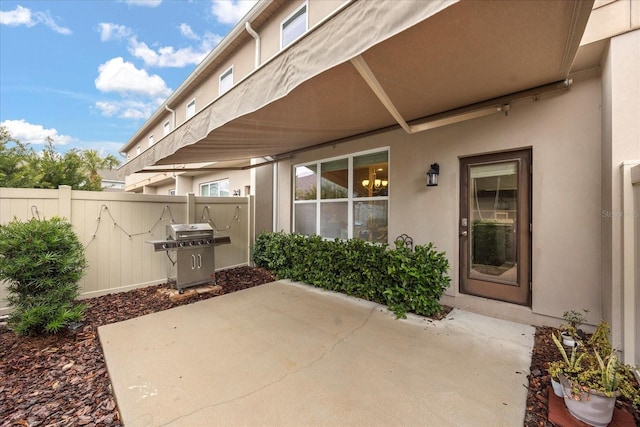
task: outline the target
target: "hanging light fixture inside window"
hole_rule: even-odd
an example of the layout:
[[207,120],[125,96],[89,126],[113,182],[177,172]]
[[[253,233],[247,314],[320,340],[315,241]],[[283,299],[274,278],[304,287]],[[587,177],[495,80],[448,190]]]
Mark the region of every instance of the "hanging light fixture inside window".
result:
[[373,179],[364,179],[361,183],[363,187],[367,188],[373,192],[373,193],[377,193],[384,189],[386,189],[388,185],[388,180],[384,179],[378,179],[375,172],[373,172],[371,178]]
[[433,186],[438,186],[439,166],[438,162],[433,164],[431,164],[430,168],[427,172],[426,175],[427,181],[426,186],[430,187]]

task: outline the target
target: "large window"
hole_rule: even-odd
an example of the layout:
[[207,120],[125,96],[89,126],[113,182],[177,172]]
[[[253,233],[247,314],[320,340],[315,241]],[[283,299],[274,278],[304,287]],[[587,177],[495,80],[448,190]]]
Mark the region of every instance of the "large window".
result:
[[229,197],[229,179],[224,179],[206,183],[200,184],[200,196]]
[[353,155],[348,157],[332,159],[295,166],[294,223],[294,231],[307,235],[316,234],[329,239],[337,238],[345,239],[354,237],[373,242],[388,243],[388,205],[389,185],[388,150]]
[[221,95],[230,89],[233,85],[233,67],[231,67],[227,70],[220,76],[219,81],[219,94]]
[[281,49],[287,46],[299,37],[306,32],[308,24],[307,15],[307,5],[305,3],[282,22],[281,27]]
[[168,120],[164,122],[163,127],[163,136],[165,136],[169,134],[171,129],[170,125],[170,121]]

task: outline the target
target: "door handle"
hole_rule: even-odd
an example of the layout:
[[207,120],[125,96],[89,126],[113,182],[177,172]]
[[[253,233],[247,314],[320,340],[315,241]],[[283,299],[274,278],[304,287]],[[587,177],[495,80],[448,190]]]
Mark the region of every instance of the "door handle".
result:
[[199,270],[202,266],[202,256],[203,255],[199,254],[197,256],[198,258],[198,262],[197,267]]
[[195,255],[191,255],[191,265],[193,271],[196,267],[196,259]]
[[459,235],[463,237],[465,237],[469,234],[468,233],[465,229],[464,231],[460,231]]

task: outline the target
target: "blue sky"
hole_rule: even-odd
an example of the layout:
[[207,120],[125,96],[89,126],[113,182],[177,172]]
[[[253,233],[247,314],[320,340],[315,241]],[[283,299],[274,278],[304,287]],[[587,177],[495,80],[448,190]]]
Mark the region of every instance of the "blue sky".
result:
[[90,148],[99,150],[103,154],[112,153],[122,160],[118,151],[162,102],[195,68],[204,57],[230,30],[254,4],[255,0],[102,0],[12,1],[0,0],[0,124],[8,128],[12,136],[39,151],[49,135],[61,152],[71,148]]

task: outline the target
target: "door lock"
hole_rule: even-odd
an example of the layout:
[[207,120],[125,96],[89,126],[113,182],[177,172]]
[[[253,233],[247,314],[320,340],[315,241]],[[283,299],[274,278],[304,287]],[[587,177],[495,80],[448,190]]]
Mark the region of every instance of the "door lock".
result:
[[465,229],[464,231],[460,231],[459,235],[465,237],[469,234],[468,233]]

